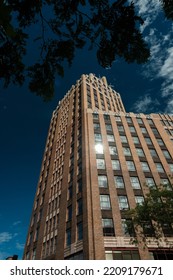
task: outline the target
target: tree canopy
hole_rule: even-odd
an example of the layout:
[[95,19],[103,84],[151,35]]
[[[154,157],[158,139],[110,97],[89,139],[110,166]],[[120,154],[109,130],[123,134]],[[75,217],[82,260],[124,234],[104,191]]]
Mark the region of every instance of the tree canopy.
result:
[[[71,65],[75,56],[77,49],[82,49],[85,45],[91,50],[96,50],[98,62],[104,68],[110,67],[117,57],[121,57],[128,63],[145,63],[148,59],[150,55],[149,47],[144,40],[140,31],[140,26],[144,23],[142,18],[136,14],[134,3],[124,0],[111,1],[103,0],[36,0],[0,0],[0,77],[4,82],[5,88],[11,83],[22,85],[25,79],[29,77],[29,89],[38,95],[42,96],[44,100],[50,100],[54,93],[54,83],[56,75],[64,76],[64,61]],[[29,65],[24,62],[26,53],[31,57],[33,56],[29,53],[28,42],[31,36],[31,31],[34,26],[40,26],[40,31],[36,36],[33,41],[39,49],[38,56],[36,60],[31,61]],[[172,9],[173,1],[163,1],[163,7],[168,18],[173,18]]]
[[[153,238],[158,241],[163,240],[167,242],[167,237],[172,236],[173,238],[173,192],[172,188],[173,186],[169,185],[159,185],[161,186],[153,187],[149,188],[149,191],[145,198],[143,203],[137,205],[135,209],[132,209],[127,212],[127,217],[132,219],[135,230],[139,237],[141,237],[142,241],[146,246],[148,241],[148,237]],[[132,241],[138,241],[135,237]]]

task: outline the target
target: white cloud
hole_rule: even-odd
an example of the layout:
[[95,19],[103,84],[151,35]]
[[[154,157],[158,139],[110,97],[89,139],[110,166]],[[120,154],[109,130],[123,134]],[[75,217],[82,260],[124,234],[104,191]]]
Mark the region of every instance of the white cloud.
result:
[[9,242],[12,238],[13,237],[11,233],[7,232],[1,232],[0,235],[0,244],[5,242]]
[[16,244],[16,248],[19,250],[23,250],[24,248],[24,246],[25,244],[17,242]]
[[161,4],[160,0],[134,0],[135,7],[137,8],[138,14],[142,17],[144,21],[144,25],[141,28],[141,32],[143,32],[145,28],[149,26],[157,17],[161,9]]
[[[168,34],[164,34],[155,29],[156,28],[151,28],[149,33],[145,38],[148,43],[150,47],[151,54],[149,62],[143,66],[143,71],[142,73],[146,78],[151,80],[152,81],[159,79],[158,80],[160,84],[160,89],[158,93],[159,94],[158,99],[160,97],[165,99],[164,102],[170,102],[167,98],[173,96],[173,49],[172,42],[173,32],[173,28],[171,27]],[[170,108],[173,108],[168,104],[165,110],[166,110],[165,113],[171,112]]]
[[164,113],[171,114],[173,114],[173,98],[172,96],[169,100],[168,98],[168,102],[166,107]]
[[139,13],[143,15],[154,14],[159,12],[157,11],[159,11],[161,7],[161,3],[160,0],[135,0],[133,1],[135,5],[139,10]]
[[151,97],[150,98],[147,94],[143,99],[138,100],[134,105],[134,110],[137,112],[146,112],[146,111],[148,107],[152,102]]
[[167,51],[167,57],[166,55],[165,60],[158,74],[158,76],[164,79],[164,80],[161,87],[162,95],[162,97],[166,97],[172,95],[173,95],[173,47],[169,47]]
[[136,101],[133,107],[133,111],[134,109],[136,113],[141,113],[141,112],[145,113],[146,111],[148,114],[149,110],[151,112],[158,104],[159,106],[159,103],[157,99],[155,99],[153,100],[149,94],[145,94],[147,95],[141,97],[138,101]]
[[21,224],[21,221],[15,221],[13,224],[13,226],[15,226]]
[[[147,78],[154,79],[162,77],[160,78],[165,78],[168,74],[164,75],[164,71],[169,62],[169,59],[166,63],[167,57],[167,50],[171,52],[172,47],[170,41],[171,43],[171,31],[170,33],[165,35],[165,34],[160,33],[157,29],[153,28],[151,28],[149,33],[145,38],[145,39],[148,43],[150,47],[150,52],[151,54],[149,62],[143,67],[143,73]],[[165,65],[164,67],[163,69],[163,65]]]
[[170,80],[168,79],[162,83],[161,87],[162,97],[167,97],[173,95],[173,80]]
[[160,90],[161,94],[161,97],[166,97],[172,95],[173,95],[173,48],[171,44],[172,42],[171,37],[172,29],[169,34],[165,35],[160,33],[158,35],[158,31],[153,29],[150,33],[150,39],[148,35],[148,41],[150,42],[151,48],[151,57],[149,63],[145,66],[143,67],[144,71],[143,72],[144,76],[145,76],[151,80],[162,79],[161,84]]
[[163,65],[160,70],[159,74],[161,77],[165,77],[165,76],[172,79],[173,77],[173,47],[170,47],[167,51],[167,58],[165,60]]

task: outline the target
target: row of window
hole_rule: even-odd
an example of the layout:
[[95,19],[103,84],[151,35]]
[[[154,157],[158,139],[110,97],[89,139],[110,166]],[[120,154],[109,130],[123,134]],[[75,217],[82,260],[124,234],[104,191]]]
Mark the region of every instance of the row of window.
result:
[[[112,251],[107,251],[105,252],[106,258],[106,260],[140,260],[139,252],[136,250],[117,250],[119,249]],[[160,250],[150,251],[150,253],[151,259],[156,260],[172,260],[173,258],[173,250],[167,249],[169,250]]]
[[106,260],[140,260],[139,252],[136,250],[126,250],[120,251],[122,250],[117,250],[115,251],[106,251],[105,254],[106,256]]
[[[101,188],[108,188],[108,180],[106,175],[98,175],[98,186]],[[125,186],[123,176],[114,176],[114,180],[116,188],[125,188]],[[131,185],[133,189],[141,189],[141,185],[138,177],[134,176],[131,176],[130,179]],[[146,177],[145,180],[145,184],[149,187],[155,188],[156,186],[154,179],[151,177]],[[170,188],[170,181],[166,178],[162,178],[161,180],[161,184]]]
[[[112,218],[102,218],[102,222],[103,236],[115,236],[115,231],[114,227],[113,220]],[[124,236],[135,236],[135,232],[132,220],[130,219],[126,219],[122,218],[121,221],[122,231]]]
[[57,236],[53,237],[55,238],[52,238],[49,240],[43,243],[42,252],[42,259],[43,259],[54,253],[55,253],[57,241]]
[[[111,218],[102,218],[103,235],[106,236],[115,236],[115,232],[114,228],[113,219]],[[136,236],[133,223],[131,219],[121,219],[122,230],[124,235],[127,236]],[[145,236],[155,236],[155,231],[151,221],[144,221],[142,225],[141,224]],[[111,210],[111,207],[109,195],[100,195],[100,205],[102,210]],[[119,209],[122,210],[128,210],[129,206],[128,201],[126,196],[118,196]],[[162,226],[162,230],[164,235],[167,236],[173,236],[173,230],[171,225],[167,223],[163,223]],[[135,196],[136,204],[141,204],[145,201],[143,196]]]
[[[136,117],[136,119],[139,125],[143,125],[144,123],[142,118]],[[99,120],[99,114],[97,113],[93,113],[93,120]],[[133,124],[132,118],[130,117],[126,117],[126,120],[128,124]],[[115,119],[117,122],[121,122],[122,121],[121,116],[119,116],[115,115]],[[103,116],[106,121],[110,120],[110,115],[106,114],[103,115]],[[148,119],[148,118],[146,119],[147,121],[150,125],[154,125],[154,123],[152,119]]]
[[[81,215],[83,212],[83,206],[82,199],[78,199],[77,202],[77,206],[76,204],[77,209],[76,210],[76,215]],[[70,221],[72,218],[72,205],[69,205],[67,208],[67,221]]]
[[[115,100],[116,108],[113,101],[113,99],[111,99],[112,107],[112,109],[110,103],[110,102],[108,98],[106,98],[106,101],[108,110],[119,111],[124,111],[123,107],[122,107],[121,103],[118,102],[116,98]],[[100,109],[104,111],[106,110],[105,103],[105,102],[102,96],[103,96],[100,92],[100,100],[101,106],[100,108],[98,100],[95,94],[94,97],[94,104],[95,102],[94,106],[95,108]],[[87,93],[87,99],[88,103],[87,101],[88,108],[92,108],[92,105],[90,93]]]
[[173,126],[173,121],[163,120],[161,120],[161,123],[165,126]]
[[59,218],[59,216],[57,215],[55,215],[46,222],[44,232],[44,236],[46,236],[53,231],[58,228]]
[[[111,210],[111,208],[110,195],[106,194],[101,194],[100,197],[100,206],[101,210]],[[119,207],[120,210],[125,210],[129,209],[129,205],[127,196],[125,195],[118,195],[118,199]],[[137,204],[142,204],[144,201],[144,197],[142,196],[135,196],[136,205]]]
[[[101,169],[105,170],[106,168],[106,166],[105,159],[99,159],[101,158],[97,159],[96,158],[97,169]],[[121,169],[120,161],[118,160],[113,159],[111,160],[112,164],[112,169],[116,171],[120,171]],[[131,160],[126,160],[126,163],[128,171],[136,171],[136,168],[134,162]],[[140,164],[141,164],[141,168],[143,171],[144,172],[151,172],[150,168],[147,162],[145,161],[141,161]],[[155,162],[155,164],[156,168],[159,173],[165,173],[165,171],[161,163],[159,162]],[[173,164],[169,164],[170,172],[173,173]]]
[[[104,149],[102,143],[98,142],[95,146],[95,150],[96,154],[104,154]],[[109,151],[110,155],[117,156],[118,154],[117,148],[118,147],[110,145],[112,146],[109,146]],[[125,147],[121,148],[123,149],[124,156],[127,156],[131,157],[132,155],[131,151],[129,147]],[[159,159],[159,157],[155,149],[153,148],[148,150],[150,151],[150,153],[152,157],[152,158],[156,158]],[[136,148],[137,155],[140,157],[145,157],[145,156],[144,152],[142,148]],[[168,150],[165,149],[161,151],[166,159],[171,159],[170,152],[169,154]]]
[[[76,234],[77,232],[76,240],[79,241],[83,239],[83,223],[81,222],[77,224],[77,230]],[[66,239],[65,244],[66,242],[66,246],[70,246],[72,242],[71,235],[71,228],[70,228],[66,230]]]
[[[102,142],[102,137],[101,133],[96,133],[94,134],[95,140],[95,142]],[[107,141],[110,142],[115,142],[115,138],[113,134],[107,134]],[[124,135],[120,135],[119,138],[120,136],[121,143],[126,144],[128,143],[127,137]],[[134,144],[140,144],[140,141],[138,136],[132,136],[132,141],[133,139]],[[144,139],[147,145],[153,145],[153,144],[150,137],[144,137]],[[165,145],[162,139],[160,138],[156,138],[157,142],[161,147]]]

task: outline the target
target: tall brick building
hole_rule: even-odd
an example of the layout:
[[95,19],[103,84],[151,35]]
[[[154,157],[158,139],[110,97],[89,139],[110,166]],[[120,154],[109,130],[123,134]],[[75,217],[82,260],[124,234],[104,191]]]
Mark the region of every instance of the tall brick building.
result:
[[[164,241],[160,249],[152,238],[147,250],[141,245],[136,246],[129,241],[134,234],[133,227],[127,228],[125,217],[126,209],[135,208],[136,204],[143,201],[146,191],[146,184],[150,186],[169,183],[169,177],[173,172],[173,116],[157,114],[146,115],[142,114],[126,113],[120,95],[108,85],[105,77],[98,78],[91,74],[82,76],[71,88],[59,103],[52,116],[47,140],[36,194],[24,253],[24,259],[143,259],[173,259],[173,252]],[[168,240],[173,240],[172,234],[165,230],[165,234]],[[148,233],[150,237],[150,230],[148,226]]]

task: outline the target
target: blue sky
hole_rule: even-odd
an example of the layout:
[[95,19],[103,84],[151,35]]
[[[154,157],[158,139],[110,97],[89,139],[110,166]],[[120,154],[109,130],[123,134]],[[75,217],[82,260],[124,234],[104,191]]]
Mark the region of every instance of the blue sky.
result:
[[[0,244],[0,259],[3,259],[10,255],[18,254],[20,259],[22,258],[23,250],[30,218],[35,193],[40,170],[43,153],[52,112],[55,108],[59,100],[64,96],[66,92],[80,77],[84,73],[94,73],[98,76],[106,76],[109,84],[113,85],[113,88],[121,94],[125,107],[127,112],[140,112],[149,113],[154,112],[173,113],[173,22],[165,19],[162,13],[159,0],[135,0],[136,5],[139,12],[145,21],[143,28],[144,36],[151,48],[151,57],[149,62],[145,65],[127,64],[119,59],[115,61],[111,69],[105,70],[98,65],[95,54],[86,49],[78,52],[70,68],[66,66],[64,78],[56,78],[56,91],[54,99],[48,103],[44,103],[41,98],[36,96],[27,89],[27,85],[20,87],[22,88],[11,86],[5,91],[0,83],[0,129],[1,133],[0,142]],[[27,59],[30,59],[29,54]]]

